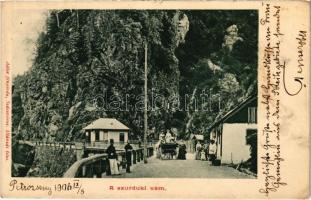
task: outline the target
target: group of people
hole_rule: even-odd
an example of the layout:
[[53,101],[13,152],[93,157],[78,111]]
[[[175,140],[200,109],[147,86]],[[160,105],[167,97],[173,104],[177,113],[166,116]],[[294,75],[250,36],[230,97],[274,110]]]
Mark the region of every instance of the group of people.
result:
[[[210,140],[210,142],[206,142],[202,144],[198,141],[195,148],[196,152],[195,156],[196,160],[208,160],[214,162],[216,158],[216,154],[217,148],[216,143],[214,140]],[[118,158],[114,144],[114,139],[110,139],[110,144],[106,151],[108,155],[109,166],[108,171],[107,169],[108,174],[115,175],[120,175]],[[130,167],[132,164],[132,152],[133,148],[129,142],[124,147],[125,151],[126,163],[126,172],[130,174]],[[170,143],[176,142],[176,137],[175,137],[167,130],[166,134],[162,133],[160,134],[160,138],[159,138],[161,142]],[[178,159],[186,159],[186,153],[187,153],[185,145],[181,145],[179,148]]]
[[[114,140],[112,138],[110,141],[110,144],[106,151],[108,155],[109,166],[108,173],[108,175],[110,171],[111,176],[112,175],[120,175],[118,159],[118,158],[114,144]],[[128,141],[124,148],[125,149],[126,165],[126,172],[129,173],[130,173],[130,167],[132,164],[132,152],[133,148],[129,142]]]
[[203,144],[202,145],[200,141],[197,142],[196,147],[196,160],[208,160],[213,162],[216,158],[216,154],[217,148],[216,142],[214,140],[210,140],[209,144],[207,141]]
[[176,137],[173,133],[169,132],[171,131],[169,130],[168,129],[166,133],[162,132],[160,133],[159,137],[159,141],[162,143],[175,143],[176,141]]

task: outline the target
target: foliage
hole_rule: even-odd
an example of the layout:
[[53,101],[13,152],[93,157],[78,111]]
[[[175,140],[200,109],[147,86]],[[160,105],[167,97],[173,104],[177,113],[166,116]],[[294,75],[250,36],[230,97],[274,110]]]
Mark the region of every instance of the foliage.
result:
[[[144,74],[144,44],[148,43],[148,85],[149,103],[153,94],[158,94],[168,99],[173,99],[185,109],[176,109],[172,104],[162,105],[163,109],[155,109],[148,112],[149,120],[149,129],[153,128],[157,132],[167,128],[176,127],[179,131],[179,137],[184,138],[188,137],[190,133],[199,132],[206,133],[207,128],[220,113],[229,109],[243,98],[256,91],[257,69],[257,26],[258,16],[256,11],[219,11],[137,10],[52,10],[46,22],[46,30],[40,34],[37,43],[37,49],[32,68],[23,76],[15,78],[14,83],[13,106],[13,127],[25,139],[39,139],[63,141],[79,140],[83,138],[82,128],[99,117],[111,117],[116,118],[131,128],[133,137],[141,137],[143,132],[143,109],[137,109],[137,98],[125,99],[126,94],[142,99]],[[238,36],[243,39],[236,42],[231,51],[223,45],[227,28],[233,24],[238,27]],[[189,21],[189,31],[181,33],[186,36],[182,41],[178,19],[185,15]],[[121,112],[115,109],[106,109],[104,99],[113,97],[114,103],[110,105],[124,108]],[[198,97],[204,92],[211,95],[208,102]],[[212,108],[198,110],[193,107],[194,102],[205,108]],[[131,106],[124,109],[126,102]],[[138,108],[143,108],[142,104],[138,104]],[[218,102],[220,94],[222,102]],[[191,101],[185,98],[195,99]]]
[[24,114],[24,111],[22,105],[22,100],[19,92],[14,92],[12,98],[12,112],[15,114],[12,117],[12,126],[14,132],[18,130],[14,130],[14,128],[17,129],[18,125]]
[[36,150],[36,155],[33,163],[31,168],[28,172],[27,176],[36,177],[62,177],[63,175],[66,171],[76,160],[75,154],[74,150],[70,149],[60,148],[56,148],[45,146],[41,146],[43,147],[37,147]]
[[250,135],[246,138],[248,146],[249,144],[250,146],[250,156],[249,160],[246,161],[246,164],[250,170],[251,171],[257,174],[257,132]]

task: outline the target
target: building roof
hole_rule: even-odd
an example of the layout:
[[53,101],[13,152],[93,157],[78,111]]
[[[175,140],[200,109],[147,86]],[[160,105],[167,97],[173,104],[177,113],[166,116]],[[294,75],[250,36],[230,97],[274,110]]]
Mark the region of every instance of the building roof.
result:
[[94,121],[90,124],[84,128],[82,129],[87,130],[95,129],[110,130],[129,130],[129,128],[119,121],[113,118],[100,118]]
[[204,140],[204,136],[202,135],[196,134],[192,134],[190,137],[190,139],[193,139],[194,138],[198,140]]
[[251,102],[257,99],[257,94],[253,96],[251,96],[247,98],[225,114],[219,119],[214,122],[208,129],[209,131],[211,130],[218,125],[223,122],[236,113],[246,106]]

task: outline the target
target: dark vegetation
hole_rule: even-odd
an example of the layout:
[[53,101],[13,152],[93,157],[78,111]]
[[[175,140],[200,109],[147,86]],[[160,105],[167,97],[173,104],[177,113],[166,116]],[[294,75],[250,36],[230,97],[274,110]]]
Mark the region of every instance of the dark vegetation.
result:
[[[137,99],[130,98],[128,110],[106,109],[107,103],[103,101],[106,97],[112,101],[118,101],[111,106],[124,108],[126,94],[142,98],[143,88],[144,44],[148,42],[148,95],[157,94],[168,99],[174,99],[168,104],[156,104],[163,109],[155,109],[149,112],[149,128],[156,133],[164,129],[173,127],[177,129],[179,138],[187,139],[191,133],[204,133],[207,137],[207,130],[212,122],[239,102],[257,91],[257,46],[258,16],[257,11],[191,11],[121,10],[112,11],[88,10],[59,10],[50,12],[46,22],[46,28],[40,35],[37,41],[37,49],[32,68],[25,74],[15,77],[13,91],[13,132],[16,134],[12,141],[21,140],[74,141],[83,139],[82,128],[99,117],[113,117],[121,121],[131,129],[133,140],[143,134],[143,104],[137,104]],[[59,177],[75,160],[74,153],[66,150],[44,148],[13,144],[13,176],[46,176]],[[249,138],[248,142],[251,146],[252,158],[246,163],[252,171],[258,170],[253,167],[257,159],[256,152],[257,138]],[[204,92],[209,95],[207,103],[199,96]],[[238,30],[228,31],[228,28],[236,26]],[[197,104],[197,110],[193,106]]]
[[66,171],[76,160],[76,155],[73,149],[60,148],[56,148],[47,146],[36,147],[36,156],[30,169],[27,174],[27,176],[32,177],[62,177],[63,175]]
[[[83,135],[81,129],[93,120],[99,117],[112,117],[118,119],[131,128],[133,139],[143,134],[143,110],[132,107],[138,102],[130,98],[128,111],[121,111],[106,108],[100,97],[104,95],[109,98],[113,96],[119,103],[121,107],[126,104],[124,96],[128,94],[138,96],[143,94],[144,43],[148,41],[149,97],[152,93],[161,95],[167,99],[178,97],[174,102],[181,105],[181,109],[177,109],[171,104],[163,109],[156,109],[149,112],[149,128],[157,132],[165,128],[175,127],[178,131],[179,137],[185,139],[192,133],[200,133],[207,134],[206,130],[217,117],[257,90],[257,11],[178,11],[174,10],[166,11],[121,10],[111,11],[87,10],[64,10],[60,11],[51,11],[46,23],[46,30],[41,33],[37,43],[37,49],[32,68],[23,75],[16,77],[14,81],[13,102],[13,131],[17,134],[16,138],[30,140],[37,139],[61,141],[70,141],[82,139]],[[204,90],[208,94],[214,94],[209,99],[212,103],[203,102],[200,97]],[[178,22],[186,17],[189,22],[189,29],[183,27],[179,29]],[[230,34],[237,38],[231,49],[226,43]],[[235,25],[239,30],[232,34],[227,31],[228,27]],[[206,109],[195,110],[193,105],[196,103]],[[221,98],[219,111],[219,94]],[[197,101],[192,101],[194,96]]]
[[12,171],[11,173],[13,177],[18,177],[18,176],[22,177],[26,176],[33,163],[33,161],[35,157],[35,148],[33,145],[29,144],[19,144],[15,141],[13,141],[12,148]]
[[59,147],[49,146],[48,145],[42,146],[35,146],[29,142],[17,144],[16,142],[13,142],[12,150],[13,152],[12,172],[11,173],[12,177],[62,177],[65,172],[76,160],[76,154],[74,150],[65,148],[63,146]]

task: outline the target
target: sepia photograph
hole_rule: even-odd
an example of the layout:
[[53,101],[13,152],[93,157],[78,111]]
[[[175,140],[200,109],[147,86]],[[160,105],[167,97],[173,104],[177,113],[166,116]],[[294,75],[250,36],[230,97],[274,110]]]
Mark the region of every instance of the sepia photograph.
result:
[[20,9],[13,13],[12,27],[15,38],[12,42],[14,56],[12,74],[12,154],[11,177],[78,178],[182,178],[257,179],[258,145],[257,137],[258,51],[258,10],[186,10],[151,10],[133,9],[129,10],[45,9],[24,10]]
[[165,199],[307,199],[310,195],[310,87],[310,3],[301,1],[190,1],[78,1],[47,1],[0,2],[1,90],[0,196],[7,198],[20,198]]

